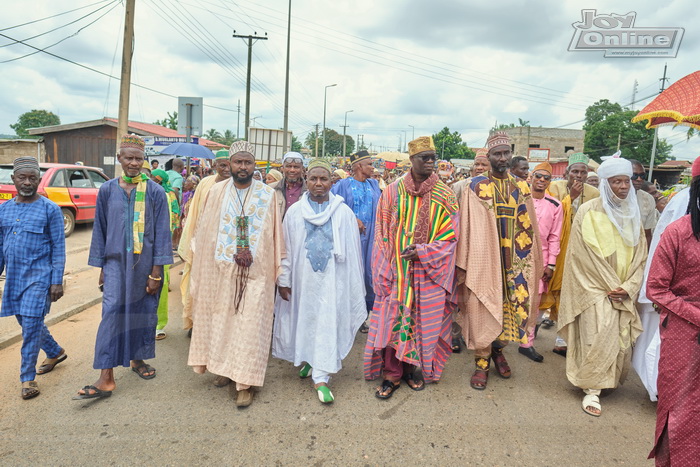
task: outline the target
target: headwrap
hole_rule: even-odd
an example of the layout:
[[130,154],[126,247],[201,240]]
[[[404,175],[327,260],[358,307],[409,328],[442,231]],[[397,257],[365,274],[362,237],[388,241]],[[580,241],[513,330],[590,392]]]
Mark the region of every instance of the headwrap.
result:
[[569,167],[574,164],[578,163],[582,163],[586,165],[588,165],[588,164],[590,160],[589,156],[581,152],[579,152],[570,155],[568,161],[568,167]]
[[501,146],[507,146],[509,149],[511,146],[511,140],[508,134],[504,131],[497,131],[491,134],[487,140],[486,146],[488,151],[496,147]]
[[150,167],[149,161],[145,160],[144,161],[142,165],[141,169],[148,169],[150,171],[151,169],[151,165]]
[[282,164],[283,164],[288,160],[298,160],[300,164],[301,163],[303,164],[304,157],[303,159],[303,157],[300,153],[291,151],[292,152],[288,152],[283,156],[282,160]]
[[122,136],[120,144],[120,149],[124,149],[131,148],[137,149],[144,152],[145,147],[145,143],[144,139],[139,136],[135,134],[128,134]]
[[371,157],[368,151],[364,150],[360,151],[357,152],[357,153],[350,156],[350,160],[351,164],[367,159]]
[[319,167],[322,168],[326,170],[331,174],[332,173],[332,169],[330,165],[326,160],[318,158],[314,158],[308,165],[308,169],[306,169],[310,172],[313,168]]
[[434,142],[432,136],[421,136],[408,143],[408,147],[409,157],[419,153],[427,151],[435,151],[435,147]]
[[40,171],[39,164],[36,158],[32,157],[20,157],[15,159],[13,163],[13,172],[17,172],[19,170],[26,169],[30,169]]
[[479,157],[489,158],[488,157],[488,149],[486,148],[480,148],[476,150],[475,159]]
[[610,221],[618,231],[626,245],[630,247],[636,246],[639,241],[641,225],[641,216],[634,188],[630,189],[626,199],[616,197],[607,179],[618,176],[632,177],[633,173],[631,161],[618,157],[613,157],[603,162],[598,169],[600,181],[599,189],[603,207]]
[[199,183],[200,179],[197,175],[189,175],[191,176],[187,177],[187,181],[188,181],[194,185],[196,186]]
[[545,171],[549,173],[551,175],[553,171],[551,164],[548,162],[542,162],[536,166],[533,171],[533,173],[539,171]]
[[697,157],[694,161],[691,168],[691,174],[692,178],[694,178],[700,176],[700,157]]
[[234,155],[241,152],[247,152],[255,157],[254,146],[250,142],[241,140],[242,141],[237,141],[233,143],[230,147],[230,156]]
[[335,174],[342,179],[344,179],[348,177],[348,173],[345,170],[341,169],[336,169],[333,173]]
[[275,169],[271,169],[268,173],[268,175],[271,175],[275,180],[275,181],[279,182],[283,177],[282,173]]
[[225,159],[229,159],[230,158],[230,154],[228,150],[223,149],[218,151],[215,154],[215,160]]
[[592,171],[588,173],[587,180],[593,178],[593,177],[598,178],[600,178],[596,172]]
[[253,174],[254,177],[257,174],[260,178],[262,181],[262,174],[259,170],[255,170]]
[[166,193],[172,192],[172,188],[169,182],[169,177],[166,171],[159,169],[154,169],[151,173],[153,178],[162,186]]

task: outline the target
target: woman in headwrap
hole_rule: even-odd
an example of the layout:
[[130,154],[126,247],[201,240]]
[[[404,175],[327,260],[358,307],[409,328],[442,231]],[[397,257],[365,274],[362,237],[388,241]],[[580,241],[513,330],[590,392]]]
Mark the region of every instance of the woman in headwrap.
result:
[[[169,202],[168,204],[171,221],[171,232],[178,227],[179,221],[180,207],[176,196],[169,182],[169,176],[164,170],[156,169],[151,172],[152,180],[159,184],[165,191]],[[165,339],[166,335],[163,329],[167,325],[168,319],[168,298],[169,276],[169,265],[163,266],[163,292],[160,296],[157,312],[158,319],[155,339],[160,340]]]
[[188,211],[190,202],[193,196],[197,186],[199,182],[199,179],[196,175],[192,175],[186,179],[183,185],[183,193],[181,211],[180,222],[180,226],[184,227],[185,220],[187,216]]
[[265,182],[268,186],[269,185],[273,183],[279,182],[283,177],[282,173],[275,169],[272,169],[267,173]]
[[334,184],[340,180],[348,177],[348,173],[344,170],[342,169],[336,169],[331,175],[332,183]]
[[253,174],[253,179],[257,180],[262,182],[263,180],[261,172],[259,170],[255,170]]

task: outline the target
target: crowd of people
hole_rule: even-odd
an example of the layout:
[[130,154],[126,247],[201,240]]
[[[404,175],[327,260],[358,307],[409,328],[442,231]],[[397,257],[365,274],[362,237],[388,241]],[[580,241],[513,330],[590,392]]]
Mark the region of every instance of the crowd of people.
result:
[[[510,342],[518,344],[518,353],[537,363],[545,359],[534,347],[540,326],[558,326],[554,353],[566,357],[566,378],[582,391],[581,409],[596,418],[602,415],[599,395],[622,384],[633,364],[658,408],[655,445],[650,455],[661,465],[691,465],[700,447],[695,437],[700,339],[700,157],[692,165],[692,185],[661,205],[644,180],[643,164],[612,155],[592,173],[586,154],[571,154],[563,180],[553,180],[553,167],[545,161],[530,171],[526,160],[514,157],[507,133],[494,132],[477,156],[469,176],[461,179],[442,172],[431,136],[419,137],[408,144],[410,167],[405,173],[377,172],[367,150],[352,155],[347,169],[334,169],[324,158],[307,163],[299,152],[286,153],[280,171],[258,172],[252,144],[241,140],[216,155],[210,176],[182,175],[184,164],[176,158],[169,172],[145,161],[143,139],[134,135],[123,136],[118,158],[123,174],[103,184],[99,192],[88,264],[100,268],[99,286],[103,288],[102,318],[97,333],[93,368],[101,371],[97,380],[77,391],[76,400],[110,397],[115,389],[114,367],[128,367],[144,380],[158,375],[147,361],[155,358],[156,340],[164,338],[168,314],[168,280],[175,250],[184,262],[181,284],[184,326],[190,338],[188,363],[197,374],[213,373],[215,386],[236,385],[235,405],[248,407],[264,382],[269,356],[292,362],[301,378],[310,377],[321,404],[335,400],[329,384],[354,344],[358,332],[365,332],[364,377],[380,381],[374,396],[388,400],[404,383],[415,392],[440,379],[450,354],[468,348],[475,355],[470,387],[484,391],[493,371],[506,380],[514,373],[503,351]],[[27,400],[40,394],[35,375],[50,372],[68,356],[43,323],[52,302],[61,298],[65,248],[62,217],[57,206],[36,193],[41,173],[35,158],[17,158],[13,176],[18,196],[0,206],[1,265],[7,277],[1,316],[15,315],[22,328],[21,396]],[[40,367],[35,369],[40,349],[47,355]]]

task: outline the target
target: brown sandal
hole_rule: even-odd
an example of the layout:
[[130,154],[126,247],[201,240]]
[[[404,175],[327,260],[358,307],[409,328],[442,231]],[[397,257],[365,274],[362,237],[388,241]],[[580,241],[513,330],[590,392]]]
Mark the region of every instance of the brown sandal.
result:
[[495,365],[497,369],[499,375],[505,379],[511,378],[511,370],[505,357],[501,352],[493,352],[492,358]]
[[470,382],[471,388],[478,390],[483,390],[486,388],[488,380],[488,370],[484,370],[477,368],[474,372],[471,378]]
[[37,371],[37,375],[42,375],[50,372],[54,369],[56,365],[66,360],[68,356],[63,349],[62,349],[60,354],[55,358],[48,358],[44,360],[44,361]]
[[27,400],[35,397],[40,394],[36,381],[28,381],[22,383],[22,387],[21,394],[22,399]]

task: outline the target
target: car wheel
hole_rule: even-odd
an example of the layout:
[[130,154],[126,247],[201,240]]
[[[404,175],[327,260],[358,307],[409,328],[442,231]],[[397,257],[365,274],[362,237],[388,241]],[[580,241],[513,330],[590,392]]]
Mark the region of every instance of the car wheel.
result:
[[62,213],[64,222],[64,229],[65,237],[70,236],[74,230],[75,226],[75,217],[72,211],[66,208],[61,208]]

